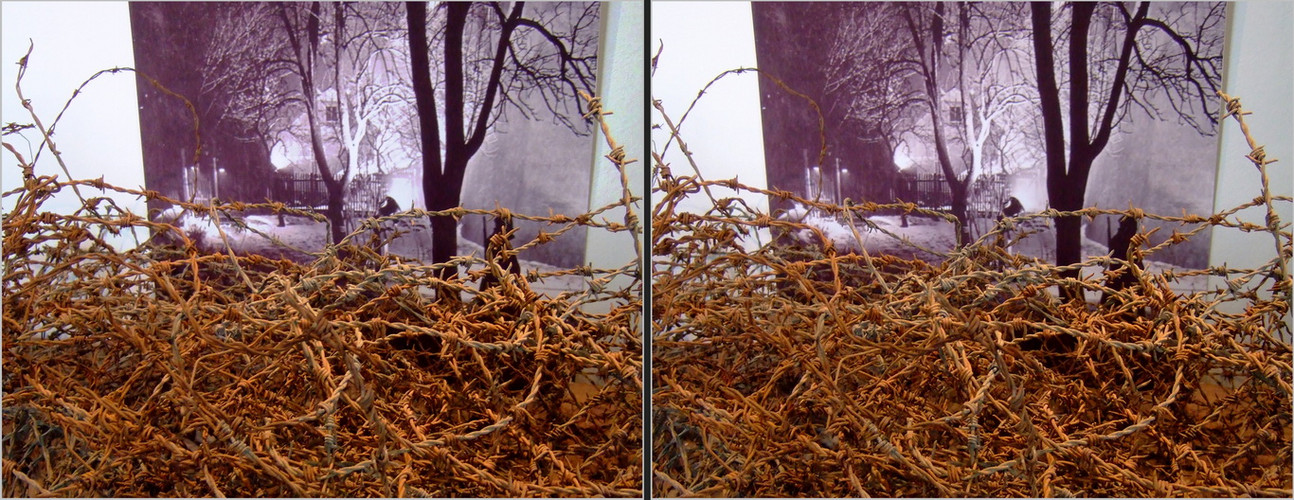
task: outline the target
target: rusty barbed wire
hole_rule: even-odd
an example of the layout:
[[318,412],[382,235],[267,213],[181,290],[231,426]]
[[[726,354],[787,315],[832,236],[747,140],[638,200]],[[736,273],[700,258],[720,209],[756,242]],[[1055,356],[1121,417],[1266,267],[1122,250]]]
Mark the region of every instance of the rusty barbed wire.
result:
[[[42,176],[7,142],[24,173],[23,185],[3,194],[12,210],[4,214],[3,340],[4,490],[5,496],[386,496],[642,496],[641,274],[637,258],[615,269],[579,268],[504,276],[500,286],[479,292],[468,282],[500,267],[473,254],[433,265],[378,252],[373,229],[381,224],[436,215],[507,214],[554,228],[502,254],[522,254],[579,226],[614,232],[634,231],[638,202],[625,178],[623,152],[611,160],[621,172],[623,198],[580,216],[532,216],[499,210],[408,211],[366,222],[339,243],[316,253],[288,246],[245,222],[241,214],[254,210],[320,219],[318,214],[273,203],[198,204],[103,182]],[[74,213],[56,213],[43,206],[60,190],[79,186],[164,202],[215,220],[221,239],[201,243],[175,226],[128,212],[106,196],[88,197]],[[276,241],[277,255],[247,254],[231,246],[220,223]],[[580,276],[586,286],[551,297],[537,293],[530,284],[560,276]],[[115,249],[108,236],[137,233],[131,249]],[[429,295],[433,288],[467,296],[464,301],[436,301]],[[454,281],[439,278],[443,266],[464,266],[470,269]],[[613,207],[627,211],[625,225],[598,217]],[[593,113],[613,148],[617,147],[599,113]],[[601,302],[608,312],[591,312],[584,305]],[[620,276],[628,277],[627,285],[611,285]]]
[[[859,227],[873,238],[902,238],[865,219],[878,213],[919,214],[952,222],[951,216],[907,203],[824,203],[728,180],[673,173],[660,153],[653,152],[652,276],[653,382],[653,490],[660,496],[814,497],[921,496],[1051,497],[1056,496],[1288,496],[1292,495],[1290,278],[1286,270],[1293,237],[1274,206],[1293,201],[1270,192],[1264,169],[1272,160],[1249,155],[1262,173],[1261,195],[1251,202],[1207,216],[1149,214],[1137,208],[1042,212],[1007,218],[970,245],[950,251],[906,245],[903,255],[867,253]],[[1064,268],[1006,250],[1039,224],[1064,215],[1120,215],[1178,223],[1180,228],[1161,244],[1150,245],[1147,231],[1136,235],[1127,256],[1096,256]],[[1143,259],[1217,226],[1272,235],[1278,256],[1254,269],[1151,270],[1140,265]],[[785,213],[768,214],[747,205],[746,200],[763,197],[797,204],[852,229],[856,251],[839,248],[816,227]],[[1062,301],[1055,290],[1069,285],[1112,297],[1102,305]],[[1119,263],[1132,275],[1132,286],[1112,288],[1115,271],[1089,272]],[[1236,217],[1242,209],[1264,206],[1267,224],[1253,224]],[[1173,284],[1189,277],[1221,283],[1192,291],[1174,290]],[[683,200],[711,196],[708,210],[682,211]],[[666,118],[672,138],[692,162],[678,125]],[[1061,278],[1061,270],[1085,268],[1083,279]],[[708,188],[725,187],[737,194],[716,200]]]

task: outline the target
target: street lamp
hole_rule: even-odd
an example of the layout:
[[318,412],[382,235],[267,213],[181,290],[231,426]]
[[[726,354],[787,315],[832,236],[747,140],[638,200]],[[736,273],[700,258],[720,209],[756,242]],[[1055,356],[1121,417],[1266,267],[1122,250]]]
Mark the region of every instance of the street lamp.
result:
[[817,164],[812,166],[810,195],[815,201],[821,196],[821,178],[820,168]]
[[220,178],[225,174],[226,170],[223,168],[217,168],[217,174],[215,178],[215,196],[217,199],[220,198],[219,187],[220,182]]
[[[844,191],[843,187],[843,179],[847,179],[849,173],[847,168],[839,168],[838,171],[838,184],[840,187],[842,197]],[[841,199],[841,203],[843,203],[844,199],[843,196]]]
[[843,196],[844,189],[843,188],[843,179],[848,173],[847,168],[842,167],[840,163],[840,159],[836,157],[836,178],[835,182],[836,200],[835,200],[838,205],[843,204],[844,197]]

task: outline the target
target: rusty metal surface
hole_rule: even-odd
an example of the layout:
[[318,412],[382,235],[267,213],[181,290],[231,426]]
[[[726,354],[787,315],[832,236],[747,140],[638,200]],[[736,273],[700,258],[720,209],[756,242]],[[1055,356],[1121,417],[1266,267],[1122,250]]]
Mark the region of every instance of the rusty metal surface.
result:
[[[1165,217],[1136,210],[1083,210],[1078,215],[1119,214],[1181,222],[1187,229],[1161,247],[1217,226],[1269,234],[1282,255],[1259,269],[1210,269],[1176,274],[1128,268],[1134,279],[1121,291],[1108,288],[1113,273],[1066,279],[1055,265],[1007,252],[997,230],[933,263],[890,256],[839,252],[821,236],[797,243],[779,236],[816,228],[749,208],[739,197],[776,196],[862,226],[861,218],[882,209],[918,212],[913,204],[832,206],[727,180],[703,180],[695,166],[666,165],[656,153],[652,242],[653,276],[653,491],[660,496],[818,497],[1291,496],[1291,460],[1290,230],[1272,207],[1292,201],[1267,190],[1266,161],[1251,137],[1259,197],[1244,206],[1209,216]],[[1170,285],[1187,276],[1222,276],[1218,286],[1201,291],[1175,292]],[[1106,304],[1060,300],[1060,286],[1113,295]],[[1267,207],[1268,226],[1239,221],[1233,214],[1248,206]],[[1145,233],[1133,237],[1133,263],[1159,249],[1145,247]],[[1068,214],[1049,211],[1008,220],[1005,226]],[[708,211],[679,210],[686,198],[707,198]],[[720,186],[737,191],[732,199],[709,196]],[[1093,257],[1078,266],[1105,266],[1110,257]],[[759,230],[771,232],[773,241],[755,239]],[[670,133],[679,128],[665,115]]]
[[[44,206],[54,192],[73,188],[163,199],[159,193],[118,188],[100,181],[37,176],[16,149],[9,148],[24,169],[24,184],[5,194],[15,209],[4,215],[3,342],[3,491],[5,496],[273,496],[282,497],[439,496],[641,496],[642,483],[641,282],[636,258],[617,269],[582,268],[528,276],[508,275],[499,286],[480,293],[464,277],[447,282],[437,277],[440,266],[380,255],[356,236],[303,262],[223,251],[203,252],[179,229],[122,211],[107,198],[89,198],[76,213],[54,213]],[[602,231],[632,231],[637,201],[624,183],[626,195],[616,203],[578,217],[509,215],[554,223],[554,229],[518,248],[541,244],[579,225]],[[530,282],[561,274],[585,277],[587,289],[550,298],[531,291]],[[170,203],[229,222],[249,207],[296,213],[278,204],[194,205],[171,199]],[[109,234],[150,233],[169,233],[173,245],[149,244],[118,252],[102,239]],[[428,291],[436,288],[475,298],[461,301],[436,301]],[[598,214],[616,207],[628,209],[625,224],[604,221]],[[476,257],[460,257],[445,265],[476,264],[474,274],[492,266]],[[630,162],[608,134],[616,169]],[[586,312],[585,303],[610,303],[605,313]],[[426,217],[431,212],[411,211],[383,219]],[[592,98],[589,119],[602,120],[600,106]],[[609,286],[617,276],[628,276],[628,286]],[[454,210],[452,214],[507,212]]]

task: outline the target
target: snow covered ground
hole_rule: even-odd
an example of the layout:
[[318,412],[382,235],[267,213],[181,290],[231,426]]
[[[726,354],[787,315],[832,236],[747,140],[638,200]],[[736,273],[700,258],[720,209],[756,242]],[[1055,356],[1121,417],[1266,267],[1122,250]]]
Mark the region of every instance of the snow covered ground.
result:
[[[797,207],[781,217],[787,220],[800,220],[808,226],[815,228],[841,253],[860,253],[864,247],[870,255],[888,254],[908,259],[917,258],[934,263],[942,262],[955,247],[955,226],[945,220],[913,215],[907,216],[907,227],[903,227],[902,217],[895,215],[878,215],[869,217],[864,221],[855,219],[852,230],[845,221]],[[1035,219],[1018,225],[1018,230],[1031,233],[1011,247],[1011,251],[1050,262],[1055,260],[1055,243],[1054,226],[1047,221]],[[1210,289],[1208,276],[1193,276],[1178,279],[1169,285],[1178,293],[1190,293]],[[1083,238],[1083,258],[1109,255],[1109,249],[1103,244]],[[1161,273],[1168,270],[1181,274],[1189,269],[1153,260],[1146,260],[1145,269],[1152,273]],[[802,244],[818,244],[812,230],[800,229],[795,236]],[[1085,278],[1100,277],[1104,269],[1099,266],[1086,266],[1081,273]]]
[[[944,260],[943,254],[952,250],[955,245],[954,227],[948,222],[927,217],[909,216],[905,228],[901,216],[877,215],[863,220],[855,219],[852,229],[844,219],[838,219],[815,211],[809,212],[798,206],[782,216],[784,220],[799,221],[821,232],[822,236],[831,241],[838,252],[847,253],[859,253],[865,248],[872,255],[887,254],[936,262]],[[796,232],[795,238],[806,244],[818,244],[816,235],[813,230],[805,228]]]
[[[310,262],[314,257],[310,253],[321,252],[328,242],[328,224],[297,216],[284,216],[284,227],[278,227],[278,217],[273,215],[253,215],[240,218],[245,225],[268,236],[263,236],[225,219],[218,226],[209,217],[187,214],[176,224],[191,238],[201,238],[203,248],[218,252],[226,247],[219,232],[223,231],[230,247],[237,253],[253,253],[273,258],[287,258],[300,262]],[[430,262],[430,229],[425,226],[402,223],[399,228],[403,233],[387,246],[390,254],[426,262]],[[587,289],[586,278],[579,276],[544,277],[540,282],[531,283],[531,288],[542,295],[554,297],[564,292],[579,292]],[[459,235],[458,255],[484,257],[483,247]],[[523,253],[519,260],[524,275],[534,271],[544,273],[560,271],[557,267],[524,259]],[[367,242],[366,237],[360,236],[358,243]],[[478,285],[475,280],[468,283],[474,288]],[[472,270],[480,269],[481,265],[475,265]],[[513,242],[518,245],[525,242]]]

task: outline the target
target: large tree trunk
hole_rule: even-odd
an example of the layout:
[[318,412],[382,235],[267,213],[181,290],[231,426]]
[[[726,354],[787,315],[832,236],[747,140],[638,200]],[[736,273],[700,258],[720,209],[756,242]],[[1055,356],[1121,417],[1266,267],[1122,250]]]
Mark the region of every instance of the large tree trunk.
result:
[[[1031,3],[1031,19],[1040,105],[1044,125],[1043,134],[1046,156],[1048,197],[1051,207],[1060,210],[1073,210],[1081,207],[1083,186],[1074,186],[1067,174],[1063,119],[1058,83],[1055,73],[1053,52],[1056,48],[1051,35],[1051,5],[1043,2]],[[1077,217],[1061,217],[1056,220],[1056,265],[1063,266],[1076,263],[1081,259],[1081,220]],[[1065,298],[1076,298],[1079,292],[1071,287],[1062,287],[1061,292]],[[1078,278],[1080,274],[1078,270],[1061,272],[1062,278]],[[1078,191],[1078,204],[1073,203],[1071,191]]]
[[[422,2],[408,2],[406,6],[411,61],[412,83],[420,128],[419,132],[422,154],[422,187],[427,208],[431,212],[455,207],[457,195],[449,195],[459,191],[445,185],[440,148],[438,112],[430,73],[429,48],[426,31],[426,4]],[[446,263],[452,258],[457,244],[456,221],[450,216],[431,216],[429,221],[432,229],[432,263]],[[440,279],[451,280],[457,276],[457,269],[447,266],[439,271]],[[437,291],[438,298],[448,298],[441,289]]]
[[[461,205],[461,180],[454,182],[450,175],[428,176],[424,173],[423,182],[423,189],[428,208],[432,211],[450,210]],[[458,238],[458,221],[452,215],[430,217],[432,232],[432,260],[435,265],[448,262],[457,254]],[[457,277],[457,268],[450,266],[440,269],[440,278],[447,280]],[[452,170],[453,158],[446,160],[446,170]]]
[[330,222],[331,236],[333,244],[339,243],[345,235],[344,225],[344,193],[340,188],[330,188],[328,195],[328,207],[325,213]]
[[957,236],[956,246],[959,248],[969,243],[970,235],[970,222],[967,211],[968,199],[970,185],[969,180],[972,176],[971,165],[965,166],[968,170],[964,178],[959,176],[953,167],[951,157],[948,151],[947,139],[943,130],[944,124],[937,104],[939,96],[936,84],[927,84],[929,96],[932,102],[931,106],[932,120],[937,157],[950,192],[951,213],[959,222],[960,227]]
[[328,204],[325,214],[330,224],[330,235],[332,243],[339,243],[345,235],[343,224],[344,188],[345,178],[339,182],[334,176],[328,162],[328,157],[324,148],[316,117],[316,107],[314,103],[314,88],[310,78],[303,78],[307,102],[306,113],[311,135],[312,152],[316,163],[317,169],[326,188]]
[[[330,224],[330,235],[332,243],[340,243],[345,234],[343,225],[344,221],[343,210],[345,192],[344,188],[348,175],[344,173],[341,180],[336,179],[328,161],[328,157],[322,145],[321,133],[318,128],[315,116],[316,107],[312,104],[307,106],[307,113],[311,134],[312,149],[318,171],[324,183],[328,196],[328,204],[325,214]],[[307,99],[313,102],[313,85],[309,85]]]
[[[458,238],[457,227],[457,219],[451,216],[432,216],[430,220],[432,235],[432,261],[436,264],[448,263],[457,253]],[[423,188],[427,205],[429,210],[436,211],[452,209],[460,204],[460,189],[448,189],[433,177],[424,175],[423,182]],[[439,278],[446,280],[451,280],[457,277],[457,268],[452,266],[445,266],[439,272]],[[438,291],[438,296],[443,292]]]
[[[517,2],[502,24],[486,88],[475,122],[468,125],[465,113],[463,34],[472,4],[459,2],[445,3],[446,21],[444,44],[445,98],[445,131],[444,158],[440,156],[441,147],[434,88],[430,80],[429,51],[426,34],[426,3],[411,2],[406,4],[411,49],[413,86],[419,120],[423,159],[423,189],[428,209],[434,211],[448,210],[460,206],[462,186],[468,162],[483,144],[489,116],[495,104],[509,40],[523,9],[524,2]],[[431,216],[433,264],[449,262],[457,252],[457,220],[451,216]],[[440,278],[448,280],[457,278],[457,268],[446,266],[441,269]]]
[[969,187],[967,180],[972,172],[967,172],[967,179],[960,178],[953,168],[951,157],[948,151],[946,138],[943,129],[944,124],[940,112],[938,103],[939,96],[936,84],[927,82],[927,90],[931,103],[932,120],[937,157],[950,192],[951,213],[959,222],[956,245],[959,248],[969,243],[969,221],[967,211],[967,203]]
[[951,213],[960,222],[956,245],[960,247],[970,243],[970,225],[971,221],[968,211],[968,201],[969,189],[966,182],[949,180],[951,199]]
[[[1100,89],[1105,96],[1104,110],[1094,127],[1089,118],[1089,89],[1088,66],[1089,62],[1088,39],[1096,4],[1076,2],[1071,8],[1072,19],[1067,50],[1070,77],[1069,100],[1069,145],[1067,158],[1059,89],[1055,72],[1054,54],[1057,50],[1051,32],[1051,4],[1044,2],[1031,3],[1031,22],[1046,152],[1048,194],[1052,208],[1063,211],[1082,210],[1092,163],[1108,143],[1124,89],[1137,30],[1148,11],[1149,3],[1142,3],[1129,21],[1114,78],[1108,89]],[[1056,264],[1063,267],[1082,261],[1081,216],[1059,217],[1056,222]],[[1076,286],[1062,289],[1063,296],[1070,299],[1082,299],[1081,292]],[[1075,269],[1061,273],[1064,278],[1078,278],[1081,270]]]
[[[1084,208],[1085,195],[1090,169],[1093,159],[1087,152],[1091,147],[1072,148],[1068,175],[1058,176],[1052,181],[1053,175],[1048,177],[1048,195],[1052,208],[1062,211],[1075,211]],[[1061,266],[1076,264],[1082,260],[1082,216],[1066,216],[1056,218],[1056,265]],[[1062,272],[1061,277],[1076,279],[1080,277],[1080,269]],[[1066,291],[1066,298],[1081,298],[1078,289]]]

